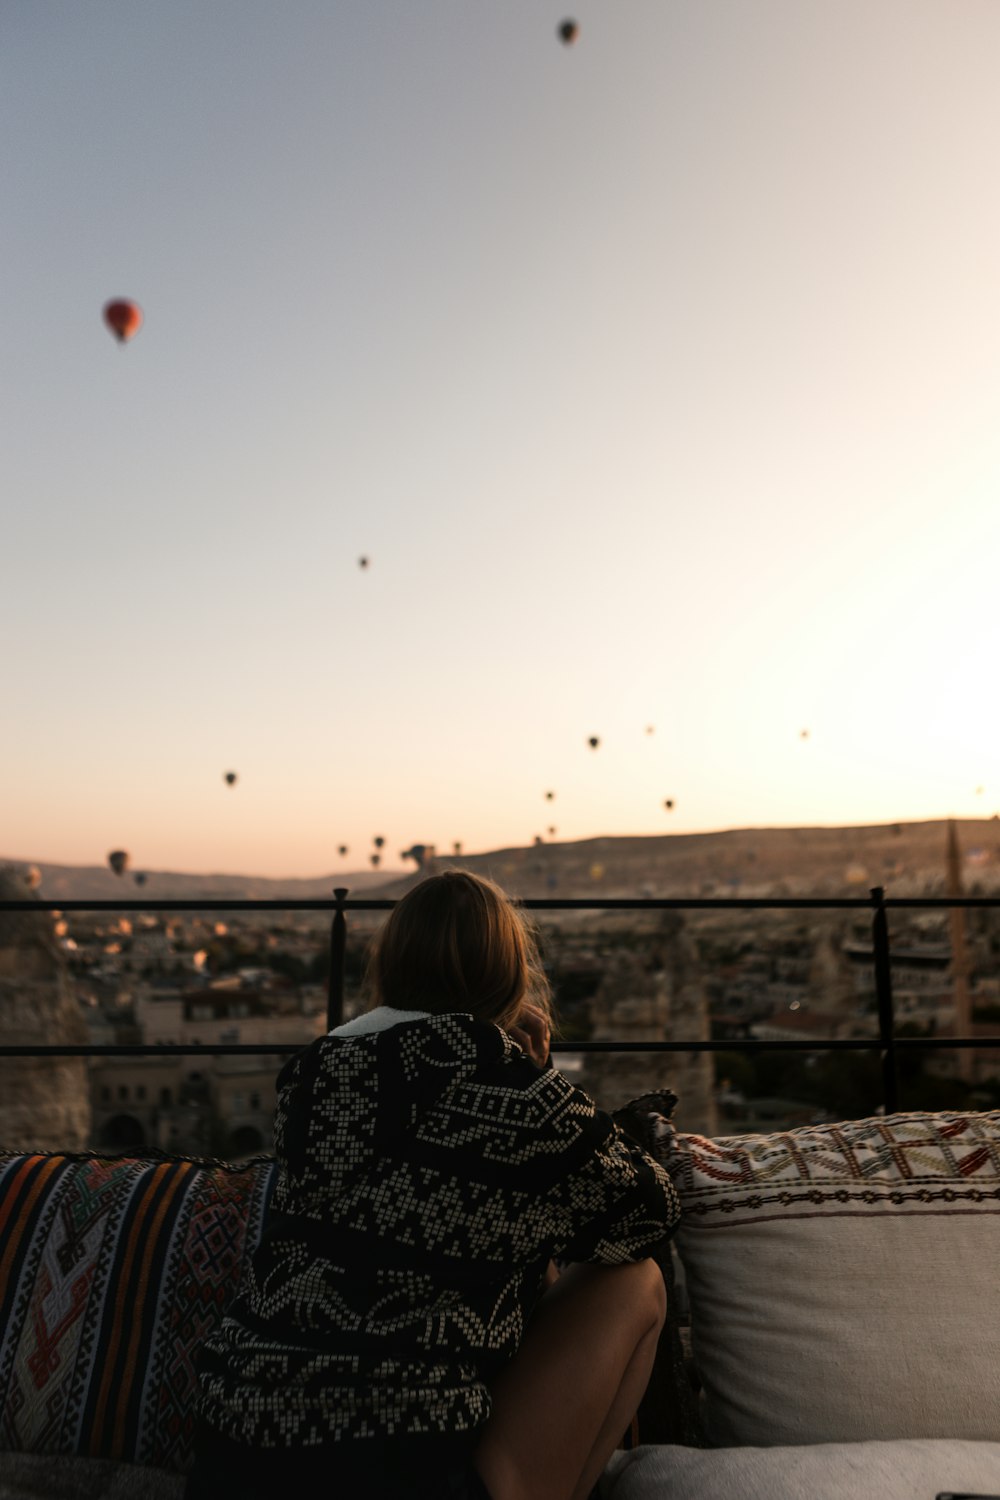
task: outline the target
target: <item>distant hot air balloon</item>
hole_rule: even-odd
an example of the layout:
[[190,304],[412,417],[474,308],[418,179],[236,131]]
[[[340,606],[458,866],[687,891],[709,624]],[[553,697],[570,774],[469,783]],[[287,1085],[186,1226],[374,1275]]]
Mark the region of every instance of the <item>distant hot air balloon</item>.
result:
[[603,878],[605,872],[603,864],[595,863],[590,866],[590,876],[592,880],[597,881]]
[[103,311],[104,320],[111,331],[118,340],[123,343],[131,339],[139,330],[143,321],[143,314],[137,303],[128,299],[113,299],[106,304]]
[[649,724],[646,728],[645,733],[648,735],[652,735],[655,731],[655,726]]
[[369,558],[366,556],[361,556],[358,560],[358,564],[360,569],[365,570],[369,568]]
[[224,773],[224,779],[226,784],[231,787],[237,782],[237,773],[234,771],[228,771]]
[[557,34],[564,45],[571,45],[577,40],[579,33],[579,27],[577,23],[570,19],[565,19],[559,25],[557,29]]
[[554,790],[549,790],[545,792],[545,799],[550,801],[554,800],[555,794]]
[[346,856],[349,852],[349,847],[346,845],[339,845],[338,848],[338,853],[341,857]]
[[557,834],[557,828],[554,826],[549,826],[547,831],[549,836],[552,837]]
[[807,740],[810,736],[810,731],[807,729],[802,729],[800,732],[800,739]]
[[537,847],[543,845],[544,841],[541,835],[536,834],[533,838],[533,845]]
[[373,836],[373,842],[377,850],[380,849],[384,846],[385,840],[383,836]]
[[141,872],[136,872],[134,876],[135,884],[141,887],[146,883],[147,877],[145,873]]
[[674,806],[674,799],[665,799],[664,806],[666,810],[673,810]]
[[371,865],[377,868],[379,865],[381,856],[377,853],[373,853],[369,856]]
[[599,737],[595,736],[588,737],[587,743],[591,749],[595,750],[599,747],[600,741]]
[[454,841],[453,846],[453,851],[455,855],[461,855],[462,851],[462,841]]
[[113,872],[120,877],[124,872],[127,867],[129,859],[129,855],[127,851],[123,850],[113,850],[108,855],[108,863]]

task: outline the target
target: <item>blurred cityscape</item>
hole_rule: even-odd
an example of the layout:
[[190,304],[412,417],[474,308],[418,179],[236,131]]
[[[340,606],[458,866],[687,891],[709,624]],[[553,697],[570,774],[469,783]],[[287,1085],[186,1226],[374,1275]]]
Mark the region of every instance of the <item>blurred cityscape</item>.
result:
[[[306,1045],[326,1029],[329,917],[326,913],[0,913],[0,1040],[8,1044],[187,1045],[205,1055],[0,1060],[0,1147],[61,1149],[145,1147],[238,1158],[269,1150],[279,1055],[213,1056],[213,1044]],[[882,1099],[877,1052],[824,1052],[821,1041],[878,1034],[868,911],[716,911],[553,911],[534,914],[565,1045],[556,1063],[610,1109],[649,1089],[672,1086],[679,1096],[678,1127],[707,1134],[730,1134],[875,1113]],[[446,858],[424,843],[406,851],[416,870],[290,882],[150,874],[134,896],[110,872],[9,862],[0,877],[0,899],[170,899],[329,896],[334,883],[371,896],[396,898],[429,871],[457,865],[493,876],[516,896],[864,896],[871,885],[885,884],[892,896],[1000,893],[1000,823],[988,820],[857,829],[766,830],[642,839],[600,839]],[[996,1035],[1000,1030],[1000,909],[892,911],[892,970],[898,1036]],[[1000,1107],[1000,1050],[900,1053],[900,1108]],[[606,1040],[707,1040],[817,1040],[816,1051],[655,1055],[573,1053],[572,1043]],[[346,953],[346,1015],[363,1008],[364,951],[383,913],[350,913]]]

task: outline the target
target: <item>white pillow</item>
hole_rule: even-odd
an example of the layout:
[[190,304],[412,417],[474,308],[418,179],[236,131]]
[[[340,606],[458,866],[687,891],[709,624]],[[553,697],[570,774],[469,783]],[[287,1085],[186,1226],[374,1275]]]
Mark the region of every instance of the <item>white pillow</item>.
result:
[[672,1446],[644,1446],[613,1457],[599,1485],[600,1500],[933,1500],[941,1492],[1000,1494],[1000,1443],[918,1440],[790,1447],[702,1450]]
[[714,1139],[667,1133],[658,1150],[679,1192],[683,1214],[676,1244],[686,1271],[695,1359],[705,1390],[705,1423],[712,1446],[804,1444],[935,1438],[1000,1441],[1000,1113],[910,1114],[805,1128],[781,1134]]

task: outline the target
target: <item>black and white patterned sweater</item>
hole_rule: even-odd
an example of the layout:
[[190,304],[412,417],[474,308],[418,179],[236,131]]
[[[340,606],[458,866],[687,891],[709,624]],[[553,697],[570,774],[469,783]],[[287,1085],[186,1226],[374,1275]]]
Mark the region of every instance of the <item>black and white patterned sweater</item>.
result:
[[247,1445],[277,1447],[405,1434],[470,1432],[490,1413],[489,1382],[515,1353],[549,1259],[616,1265],[644,1258],[672,1230],[680,1212],[666,1172],[556,1069],[539,1069],[504,1030],[459,1013],[417,1019],[381,1009],[366,1023],[386,1028],[323,1037],[291,1061],[280,1074],[274,1145],[281,1167],[272,1216],[229,1315],[205,1346],[201,1363],[202,1413],[211,1427]]

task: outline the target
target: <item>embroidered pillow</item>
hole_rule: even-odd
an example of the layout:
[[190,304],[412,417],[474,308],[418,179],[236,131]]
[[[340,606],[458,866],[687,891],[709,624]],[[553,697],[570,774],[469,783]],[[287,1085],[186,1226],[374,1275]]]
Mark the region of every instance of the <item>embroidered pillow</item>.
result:
[[1000,1253],[1000,1112],[959,1114],[915,1113],[797,1129],[786,1133],[710,1139],[667,1131],[657,1148],[680,1196],[683,1217],[675,1242],[684,1265],[690,1302],[693,1351],[705,1392],[705,1423],[714,1446],[802,1444],[919,1438],[1000,1440]]
[[0,1449],[113,1458],[182,1472],[190,1462],[197,1386],[193,1360],[204,1338],[219,1322],[238,1288],[244,1259],[256,1247],[277,1171],[276,1162],[262,1159],[240,1166],[178,1158],[105,1158],[90,1154],[0,1155]]

